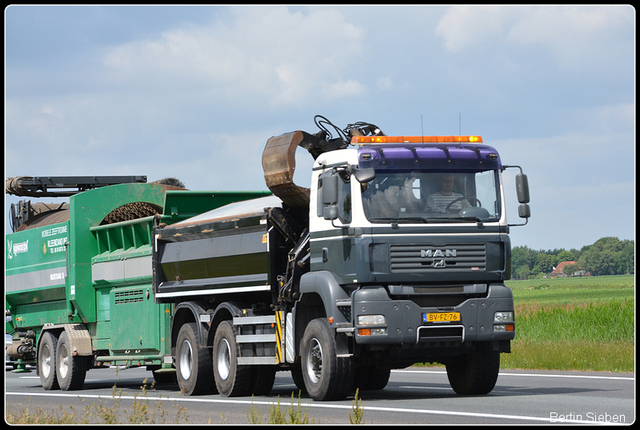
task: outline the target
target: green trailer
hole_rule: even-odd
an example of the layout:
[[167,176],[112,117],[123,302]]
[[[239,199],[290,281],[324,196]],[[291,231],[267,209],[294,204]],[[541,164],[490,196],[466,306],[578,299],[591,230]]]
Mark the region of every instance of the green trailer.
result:
[[[171,347],[171,321],[174,304],[156,303],[152,286],[152,251],[154,223],[168,225],[232,202],[264,196],[270,192],[194,192],[164,183],[146,183],[146,177],[79,177],[23,178],[21,188],[12,177],[7,183],[7,192],[37,197],[70,195],[68,204],[46,205],[44,210],[24,200],[11,208],[14,232],[6,235],[5,294],[7,316],[12,315],[5,330],[14,338],[6,353],[17,361],[16,371],[26,371],[26,364],[35,365],[44,388],[68,390],[82,388],[87,369],[112,365],[129,366],[147,366],[159,383],[175,378]],[[70,193],[60,188],[78,188]]]

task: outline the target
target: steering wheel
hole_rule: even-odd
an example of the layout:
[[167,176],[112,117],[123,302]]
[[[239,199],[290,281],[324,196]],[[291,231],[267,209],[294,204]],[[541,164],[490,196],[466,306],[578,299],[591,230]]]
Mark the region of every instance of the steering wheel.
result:
[[477,207],[481,207],[482,205],[479,199],[471,197],[463,197],[465,196],[457,198],[448,204],[444,212],[448,212],[451,206],[457,202],[462,200],[466,200],[470,201],[470,205],[473,201],[473,203],[477,203]]

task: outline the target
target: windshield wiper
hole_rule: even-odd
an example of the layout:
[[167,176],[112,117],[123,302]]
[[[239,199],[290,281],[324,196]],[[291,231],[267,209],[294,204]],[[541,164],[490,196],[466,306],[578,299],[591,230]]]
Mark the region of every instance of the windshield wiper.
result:
[[368,219],[372,222],[387,222],[392,223],[397,222],[395,223],[402,222],[415,222],[428,223],[427,218],[415,216],[409,217],[377,217]]
[[478,226],[482,226],[484,221],[482,218],[475,216],[466,216],[462,217],[458,217],[451,219],[453,220],[472,221],[473,221],[477,222]]

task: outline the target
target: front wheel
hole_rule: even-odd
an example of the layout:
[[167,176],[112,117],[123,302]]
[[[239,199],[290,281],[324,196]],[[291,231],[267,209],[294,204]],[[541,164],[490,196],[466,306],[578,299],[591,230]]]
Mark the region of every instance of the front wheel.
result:
[[346,398],[353,381],[353,366],[351,357],[337,357],[336,342],[328,323],[323,317],[311,321],[306,328],[301,342],[302,374],[308,394],[315,400],[340,400]]
[[479,342],[466,354],[457,360],[448,362],[446,366],[447,375],[451,386],[458,395],[475,395],[486,394],[492,391],[496,383],[498,376],[500,364],[500,354],[498,350],[494,351],[491,342]]

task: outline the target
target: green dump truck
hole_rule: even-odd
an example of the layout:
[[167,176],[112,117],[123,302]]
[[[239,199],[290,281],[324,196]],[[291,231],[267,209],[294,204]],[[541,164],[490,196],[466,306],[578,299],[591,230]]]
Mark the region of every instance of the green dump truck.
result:
[[[38,213],[29,219],[30,228],[7,235],[7,307],[11,310],[14,342],[10,353],[23,362],[36,362],[44,388],[79,389],[87,369],[109,363],[147,366],[157,379],[172,376],[187,395],[213,393],[232,396],[269,393],[277,371],[290,371],[297,386],[315,400],[343,399],[353,389],[372,390],[385,388],[392,370],[423,362],[444,363],[451,386],[458,394],[486,394],[493,389],[499,373],[500,353],[509,353],[516,326],[512,293],[504,283],[511,274],[511,249],[507,219],[502,172],[511,166],[520,169],[516,182],[520,218],[530,217],[528,182],[520,167],[503,165],[496,149],[483,143],[480,136],[386,136],[376,125],[359,122],[340,130],[323,117],[316,117],[317,134],[297,131],[268,139],[262,157],[265,181],[271,192],[195,192],[171,189],[162,184],[122,183],[88,189],[70,197],[68,221],[37,225]],[[292,183],[297,147],[305,148],[314,158],[310,190]],[[144,204],[152,209],[132,219],[122,219],[112,211],[128,212],[128,205]],[[48,188],[35,180],[26,184],[38,193]]]

